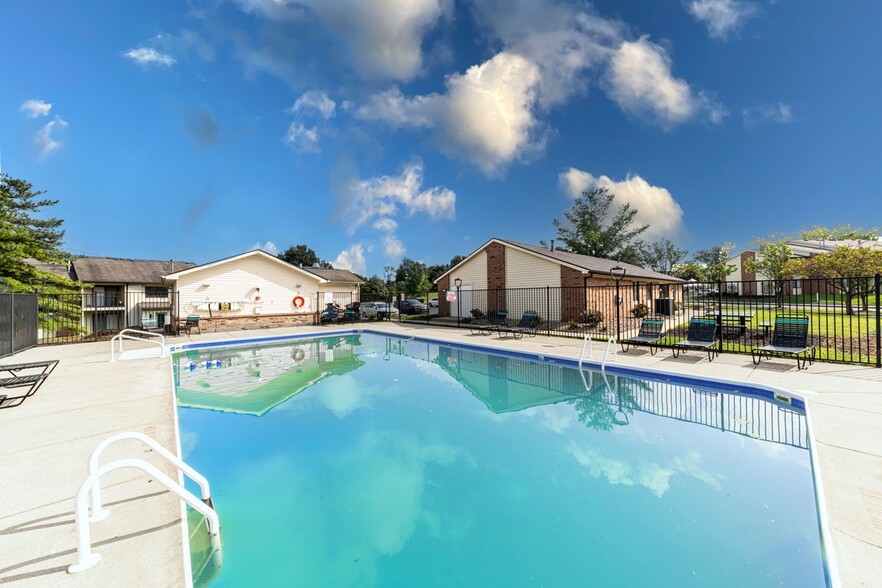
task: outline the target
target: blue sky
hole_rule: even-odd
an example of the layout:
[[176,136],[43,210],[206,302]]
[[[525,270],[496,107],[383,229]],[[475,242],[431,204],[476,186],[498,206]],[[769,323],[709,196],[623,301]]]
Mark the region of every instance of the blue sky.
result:
[[650,226],[649,239],[668,237],[691,252],[729,240],[746,247],[753,238],[820,224],[882,225],[882,70],[881,3],[867,0],[841,6],[819,1],[688,0],[571,2],[547,0],[210,0],[131,2],[5,0],[0,11],[5,30],[0,40],[0,144],[3,172],[28,180],[60,202],[52,213],[65,219],[67,249],[75,253],[206,262],[260,246],[270,251],[305,242],[337,266],[373,275],[406,256],[432,264],[468,253],[492,236],[533,243],[556,237],[551,222],[571,206],[572,195],[590,186],[610,186],[620,202],[630,202]]

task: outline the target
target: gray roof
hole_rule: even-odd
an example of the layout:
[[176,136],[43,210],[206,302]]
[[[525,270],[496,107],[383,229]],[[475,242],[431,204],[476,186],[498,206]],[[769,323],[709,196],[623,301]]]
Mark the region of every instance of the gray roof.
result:
[[609,274],[610,269],[619,266],[626,270],[625,279],[632,278],[647,280],[681,283],[685,281],[673,276],[653,271],[634,265],[613,260],[556,250],[552,251],[544,247],[496,238],[497,241],[503,242],[570,265],[578,267],[586,271],[590,271],[595,274]]
[[302,267],[302,269],[314,274],[333,283],[347,283],[360,284],[365,283],[363,279],[349,270],[341,269],[331,269],[307,267]]
[[175,272],[196,267],[194,263],[190,262],[166,260],[146,260],[100,257],[85,257],[73,260],[73,272],[78,280],[89,283],[142,284],[161,284],[163,276]]
[[33,258],[25,258],[23,262],[40,271],[52,274],[69,279],[73,279],[70,271],[66,263],[54,263],[41,261]]

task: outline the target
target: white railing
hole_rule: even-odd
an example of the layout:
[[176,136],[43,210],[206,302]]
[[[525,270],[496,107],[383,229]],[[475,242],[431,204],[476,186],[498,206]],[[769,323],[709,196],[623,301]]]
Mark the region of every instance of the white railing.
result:
[[123,468],[134,468],[142,470],[205,517],[208,522],[208,527],[212,549],[217,552],[220,548],[220,526],[219,519],[214,509],[210,507],[152,465],[140,459],[122,459],[103,466],[88,476],[78,490],[75,501],[75,512],[77,539],[77,561],[69,566],[67,572],[73,574],[85,572],[100,561],[100,554],[91,552],[91,542],[88,512],[88,496],[93,487],[104,474]]
[[[605,370],[605,366],[609,356],[610,349],[613,350],[614,359],[617,360],[617,344],[614,337],[610,337],[607,341],[607,344],[601,364],[601,371]],[[593,349],[592,340],[589,334],[586,333],[581,350],[578,364],[580,369],[582,368],[586,346],[587,345],[589,357],[593,358]]]
[[[88,470],[90,476],[99,470],[99,458],[107,447],[121,440],[130,439],[141,441],[197,483],[200,487],[202,501],[210,507],[212,503],[209,484],[206,478],[175,455],[170,452],[152,438],[142,433],[136,432],[124,432],[109,437],[97,445],[89,457]],[[91,513],[89,517],[89,522],[95,522],[105,519],[110,512],[102,507],[100,488],[100,480],[96,480],[94,486],[91,490]]]
[[[118,352],[122,355],[122,343],[123,339],[139,341],[143,341],[160,346],[160,357],[165,357],[167,353],[167,349],[165,343],[165,337],[161,334],[148,332],[135,329],[123,329],[111,339],[111,362],[116,361],[114,342],[118,342],[119,347]],[[158,337],[161,341],[157,341],[150,339],[142,339],[144,335],[151,337]],[[142,336],[135,337],[127,334],[129,332],[133,333],[137,333]]]

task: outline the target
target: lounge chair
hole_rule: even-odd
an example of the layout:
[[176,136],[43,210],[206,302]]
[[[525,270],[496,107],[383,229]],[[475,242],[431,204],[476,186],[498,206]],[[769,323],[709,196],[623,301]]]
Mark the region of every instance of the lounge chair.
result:
[[719,355],[719,349],[717,337],[718,327],[715,319],[711,318],[692,318],[690,321],[686,339],[676,342],[672,348],[673,357],[677,358],[681,350],[685,355],[686,349],[690,348],[707,350],[708,355],[708,360],[712,361],[714,355]]
[[515,339],[521,339],[525,333],[531,337],[535,337],[537,333],[538,315],[536,312],[524,312],[520,321],[517,325],[501,327],[497,329],[498,335],[502,338],[506,337],[508,333],[511,333]]
[[[0,372],[8,372],[11,377],[0,378],[0,388],[10,390],[24,389],[22,394],[11,396],[5,394],[0,395],[0,409],[18,406],[26,399],[36,393],[38,389],[59,363],[57,359],[48,361],[24,363],[0,366]],[[21,371],[40,370],[36,373],[20,374]]]
[[491,320],[490,323],[480,326],[479,331],[481,335],[489,335],[496,331],[507,327],[507,319],[508,315],[507,311],[497,311]]
[[637,336],[621,340],[622,351],[627,353],[629,345],[648,345],[651,355],[654,355],[660,347],[658,343],[662,338],[661,334],[665,323],[664,319],[643,319]]
[[197,315],[191,315],[187,316],[184,324],[181,328],[182,331],[186,331],[186,332],[189,337],[191,330],[195,328],[201,335],[201,329],[199,323],[201,317]]
[[785,315],[776,315],[771,344],[753,349],[752,354],[753,364],[758,365],[764,355],[769,358],[775,355],[792,355],[796,357],[798,370],[806,368],[806,363],[812,364],[815,356],[815,348],[808,344],[809,318],[805,315]]

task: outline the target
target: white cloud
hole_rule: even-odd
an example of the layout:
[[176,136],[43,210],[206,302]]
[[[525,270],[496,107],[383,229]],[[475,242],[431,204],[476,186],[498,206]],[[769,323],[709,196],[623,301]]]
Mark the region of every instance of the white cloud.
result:
[[382,242],[384,250],[384,254],[389,258],[400,258],[405,254],[406,250],[401,241],[393,234],[387,234],[382,238]]
[[40,152],[41,157],[45,157],[55,152],[63,146],[60,140],[56,139],[53,134],[67,128],[68,123],[56,115],[55,119],[45,124],[36,134],[34,141]]
[[292,145],[297,151],[309,153],[320,153],[318,129],[314,126],[309,128],[305,127],[302,123],[295,121],[290,124],[286,135],[283,140],[286,144]]
[[441,150],[453,157],[461,157],[476,164],[488,175],[497,175],[512,161],[544,147],[542,137],[537,135],[537,121],[533,114],[540,78],[539,68],[531,61],[519,55],[501,52],[482,64],[471,67],[463,74],[453,74],[447,78],[447,93],[406,98],[396,88],[374,96],[355,115],[361,119],[387,122],[393,126],[430,127],[434,128]]
[[742,113],[743,123],[746,128],[751,128],[762,122],[773,122],[783,124],[787,124],[793,121],[793,115],[790,106],[779,102],[779,103],[771,105],[763,105],[742,109]]
[[328,97],[326,93],[317,91],[308,91],[300,96],[288,111],[293,114],[313,112],[316,113],[326,120],[334,116],[336,103]]
[[366,261],[364,255],[364,249],[362,244],[358,243],[340,252],[332,264],[336,268],[343,269],[347,269],[357,274],[362,275],[366,274]]
[[693,17],[705,24],[711,37],[722,39],[728,38],[729,33],[737,31],[743,24],[747,20],[758,13],[759,9],[755,3],[738,0],[691,0],[686,3],[686,8]]
[[167,67],[172,65],[176,62],[175,58],[168,54],[161,53],[155,49],[148,47],[139,47],[141,48],[131,49],[123,54],[126,57],[143,66],[147,66],[153,64],[161,65]]
[[611,98],[626,112],[667,129],[680,124],[693,117],[702,107],[701,101],[693,93],[688,83],[681,79],[673,77],[671,70],[672,62],[666,50],[662,47],[651,42],[645,36],[636,41],[623,43],[612,58],[607,75],[607,91]]
[[636,225],[648,224],[649,228],[640,237],[651,242],[662,237],[673,239],[683,230],[683,211],[677,202],[666,188],[652,185],[638,175],[632,175],[621,181],[615,181],[604,175],[596,177],[589,173],[575,168],[570,168],[559,175],[560,187],[572,198],[577,198],[586,190],[597,188],[605,188],[615,195],[614,207],[627,204],[637,211],[634,220]]
[[394,232],[398,226],[397,222],[392,219],[388,218],[381,218],[373,223],[373,228],[377,230],[389,232]]
[[31,99],[26,101],[20,106],[19,111],[25,114],[26,117],[31,118],[40,118],[48,115],[53,105],[44,101]]
[[261,249],[266,252],[272,255],[277,255],[279,251],[277,245],[271,241],[267,241],[263,243],[257,241],[251,248],[252,250],[257,249]]

